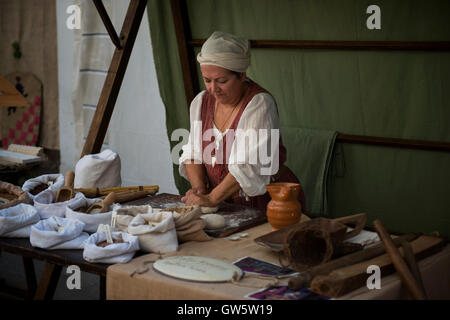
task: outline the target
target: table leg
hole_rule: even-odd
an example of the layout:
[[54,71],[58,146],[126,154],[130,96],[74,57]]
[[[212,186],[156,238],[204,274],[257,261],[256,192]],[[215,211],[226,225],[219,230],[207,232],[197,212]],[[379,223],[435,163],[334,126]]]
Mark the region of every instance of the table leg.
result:
[[36,293],[34,297],[35,300],[48,300],[52,299],[62,270],[62,266],[52,264],[47,261],[37,288]]
[[106,300],[106,276],[102,275],[100,275],[100,286],[99,299],[102,300]]
[[25,297],[26,300],[31,300],[34,296],[36,291],[37,285],[35,271],[33,261],[31,258],[27,257],[23,257],[22,256],[25,273],[27,285],[27,291]]

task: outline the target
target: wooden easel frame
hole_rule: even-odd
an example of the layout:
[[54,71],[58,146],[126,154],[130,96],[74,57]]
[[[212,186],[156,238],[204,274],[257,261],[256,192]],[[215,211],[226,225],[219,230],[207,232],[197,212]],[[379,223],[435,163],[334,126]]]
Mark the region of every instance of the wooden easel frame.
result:
[[118,36],[105,9],[101,0],[93,0],[96,7],[103,21],[112,41],[116,47],[108,71],[90,127],[87,138],[84,145],[81,157],[87,154],[98,153],[101,149],[118,95],[134,44],[144,12],[147,4],[147,0],[130,0],[129,6],[124,21],[120,35]]

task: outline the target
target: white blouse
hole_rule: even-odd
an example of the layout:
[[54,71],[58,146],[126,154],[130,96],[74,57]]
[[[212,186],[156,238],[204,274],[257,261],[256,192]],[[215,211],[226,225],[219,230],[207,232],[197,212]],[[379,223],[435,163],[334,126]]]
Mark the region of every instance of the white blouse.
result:
[[[280,126],[276,103],[270,94],[264,93],[260,93],[255,95],[245,108],[238,122],[235,139],[232,145],[228,166],[228,170],[238,182],[243,192],[243,196],[255,196],[264,194],[266,191],[266,185],[270,183],[270,177],[278,171],[279,132]],[[202,132],[201,119],[201,108],[203,96],[206,91],[202,91],[193,100],[190,107],[190,133],[188,141],[182,148],[183,152],[179,160],[179,172],[182,177],[187,178],[185,163],[193,159],[197,163],[203,163],[201,137]],[[214,125],[213,132],[217,147],[222,143],[222,139],[226,132],[222,133]],[[256,132],[256,138],[250,139],[251,143],[244,144],[245,136],[250,136],[250,131]],[[275,151],[271,158],[269,157],[271,149]],[[207,141],[212,140],[208,136]]]

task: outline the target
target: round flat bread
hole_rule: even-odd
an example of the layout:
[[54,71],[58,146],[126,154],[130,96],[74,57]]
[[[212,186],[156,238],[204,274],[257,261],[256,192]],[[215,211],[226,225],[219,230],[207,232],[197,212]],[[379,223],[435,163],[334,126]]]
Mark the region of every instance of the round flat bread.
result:
[[153,268],[157,271],[165,275],[179,279],[200,282],[228,282],[232,280],[237,281],[243,277],[244,273],[240,268],[228,262],[206,257],[192,256],[174,256],[158,260],[153,264]]

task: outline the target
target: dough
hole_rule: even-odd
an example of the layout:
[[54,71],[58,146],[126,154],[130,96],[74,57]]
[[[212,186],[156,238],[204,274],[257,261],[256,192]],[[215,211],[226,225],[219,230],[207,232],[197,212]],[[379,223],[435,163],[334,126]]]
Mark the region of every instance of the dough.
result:
[[206,214],[200,217],[206,222],[206,226],[205,228],[210,230],[223,228],[224,227],[227,225],[226,221],[224,217],[218,214]]
[[201,210],[202,214],[208,214],[217,212],[219,208],[219,206],[213,207],[203,207],[202,205]]

